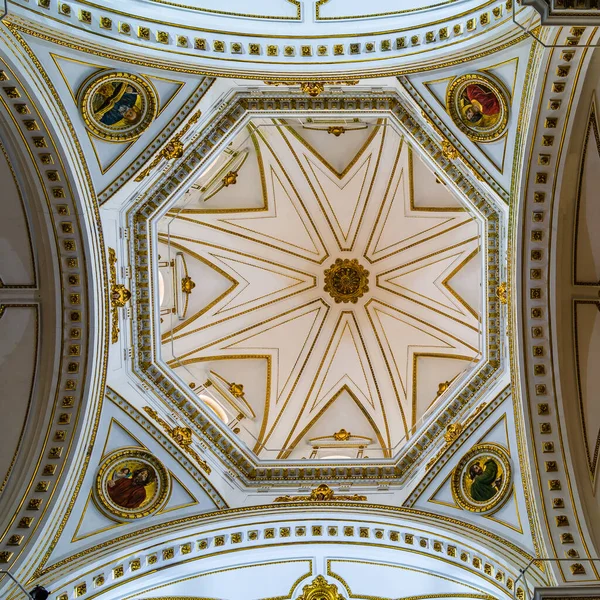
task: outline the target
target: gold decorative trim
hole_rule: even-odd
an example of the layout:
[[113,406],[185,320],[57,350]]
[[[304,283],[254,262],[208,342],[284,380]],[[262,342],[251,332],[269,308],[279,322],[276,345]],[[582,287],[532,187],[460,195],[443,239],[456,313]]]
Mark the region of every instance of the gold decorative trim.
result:
[[110,291],[111,317],[111,343],[118,343],[120,330],[119,325],[119,308],[124,308],[131,297],[131,292],[122,284],[117,284],[117,273],[116,268],[117,262],[116,253],[113,248],[108,248],[109,268],[111,284]]
[[161,149],[155,157],[146,168],[141,171],[135,178],[136,182],[142,181],[162,160],[171,161],[182,157],[185,149],[181,139],[199,119],[201,115],[201,111],[196,111],[189,119],[179,132],[174,135]]

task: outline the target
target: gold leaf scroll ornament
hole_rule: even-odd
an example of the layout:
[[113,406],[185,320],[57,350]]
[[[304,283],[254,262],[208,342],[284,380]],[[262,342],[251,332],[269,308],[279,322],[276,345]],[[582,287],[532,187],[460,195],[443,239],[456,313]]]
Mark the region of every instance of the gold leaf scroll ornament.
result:
[[211,468],[198,454],[191,446],[193,440],[192,436],[192,432],[190,428],[178,426],[174,427],[170,426],[167,422],[162,419],[154,409],[146,406],[143,409],[149,416],[159,423],[171,438],[181,449],[192,457],[207,474],[211,474]]

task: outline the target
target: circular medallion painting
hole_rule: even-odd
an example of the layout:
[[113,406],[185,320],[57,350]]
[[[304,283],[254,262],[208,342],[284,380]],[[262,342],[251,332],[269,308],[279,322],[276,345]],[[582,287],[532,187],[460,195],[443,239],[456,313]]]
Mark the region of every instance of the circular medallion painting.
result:
[[84,82],[78,94],[81,113],[88,129],[96,136],[108,141],[117,142],[129,141],[136,138],[146,130],[156,116],[157,110],[157,101],[155,92],[149,82],[139,76],[122,72],[104,72],[93,76]]
[[455,78],[448,87],[446,95],[446,108],[454,122],[470,139],[480,142],[491,142],[501,137],[506,130],[508,122],[508,101],[509,95],[502,83],[488,75],[472,74],[467,74]]
[[145,449],[127,447],[120,449],[108,455],[101,464],[97,474],[94,492],[98,505],[109,516],[124,519],[133,519],[145,517],[156,512],[163,507],[169,496],[170,490],[170,479],[168,471],[160,461]]
[[511,463],[508,453],[502,446],[492,443],[475,445],[461,459],[452,473],[451,487],[454,500],[464,510],[481,513],[491,513],[500,508],[509,497],[512,489],[511,472]]

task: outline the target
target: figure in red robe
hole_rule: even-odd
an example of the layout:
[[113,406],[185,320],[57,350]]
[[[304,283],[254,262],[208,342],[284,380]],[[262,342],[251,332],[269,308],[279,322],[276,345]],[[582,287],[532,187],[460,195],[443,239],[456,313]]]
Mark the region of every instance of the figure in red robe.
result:
[[477,84],[471,84],[466,87],[461,98],[461,111],[467,121],[476,124],[480,127],[489,127],[494,125],[498,120],[501,110],[500,104],[495,93],[484,86]]
[[131,478],[124,476],[118,476],[121,472],[108,483],[107,490],[110,497],[118,506],[127,509],[135,509],[142,505],[146,498],[146,493],[145,486],[150,484],[155,478],[154,472],[148,467],[141,467],[133,472]]

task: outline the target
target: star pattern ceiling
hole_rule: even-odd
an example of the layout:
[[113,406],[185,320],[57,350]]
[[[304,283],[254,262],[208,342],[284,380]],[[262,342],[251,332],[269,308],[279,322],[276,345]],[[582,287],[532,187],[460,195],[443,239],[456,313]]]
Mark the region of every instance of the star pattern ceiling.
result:
[[[321,456],[356,456],[357,447],[369,457],[386,457],[395,453],[437,398],[438,385],[459,380],[480,358],[481,253],[478,222],[392,126],[381,118],[351,123],[331,134],[331,124],[315,121],[279,122],[255,119],[164,218],[159,227],[159,254],[179,257],[196,286],[186,298],[186,311],[179,320],[169,307],[173,293],[163,298],[163,359],[205,399],[234,382],[244,386],[238,399],[246,405],[245,419],[231,418],[241,438],[262,458],[304,458],[341,428],[355,437],[330,446]],[[338,261],[353,261],[359,273],[346,269],[333,285],[342,286],[353,297],[346,303],[325,290],[325,274]],[[217,384],[207,391],[202,385],[208,376]]]

